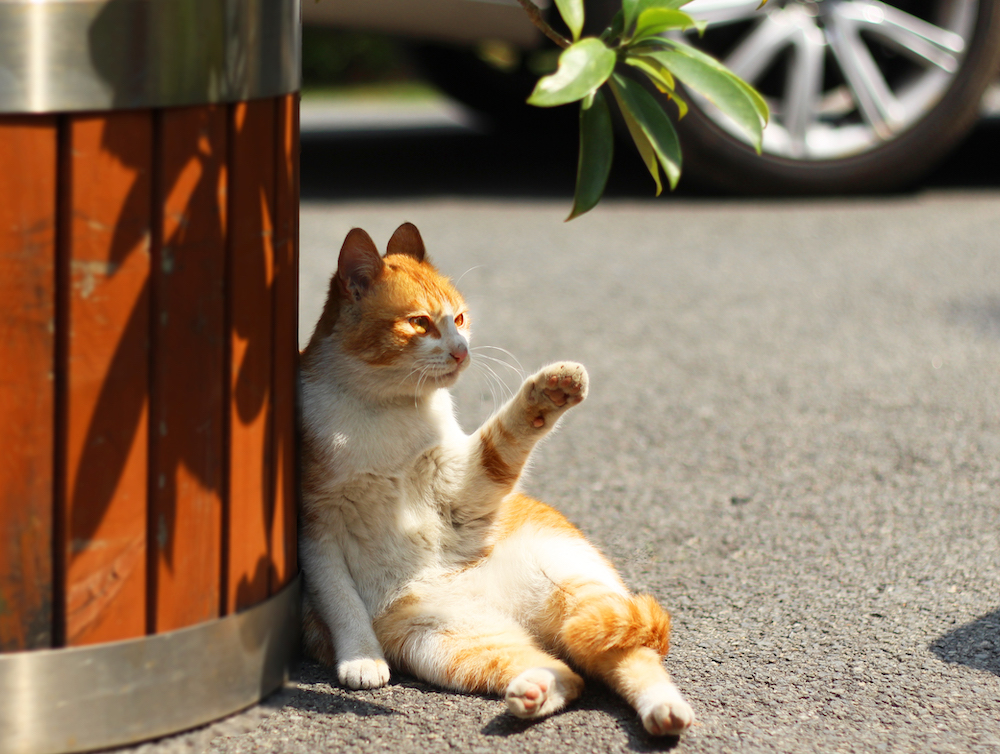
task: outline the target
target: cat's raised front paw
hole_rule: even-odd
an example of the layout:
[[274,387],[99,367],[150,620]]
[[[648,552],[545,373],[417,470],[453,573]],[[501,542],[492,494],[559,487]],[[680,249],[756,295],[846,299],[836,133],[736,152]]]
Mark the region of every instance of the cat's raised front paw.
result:
[[520,674],[508,686],[505,697],[510,712],[519,718],[538,718],[554,713],[578,696],[582,687],[582,679],[570,671],[560,676],[550,668],[532,668]]
[[691,708],[672,684],[661,684],[644,692],[638,706],[640,715],[644,727],[651,735],[680,735],[694,723],[695,715]]
[[529,380],[528,400],[531,406],[529,420],[536,429],[546,426],[546,417],[550,414],[560,415],[563,411],[582,402],[586,398],[588,387],[588,375],[585,368],[580,364],[572,362],[560,362],[545,367]]
[[369,689],[380,688],[388,683],[390,676],[388,665],[383,659],[362,658],[338,663],[337,670],[339,682],[344,686],[353,689]]

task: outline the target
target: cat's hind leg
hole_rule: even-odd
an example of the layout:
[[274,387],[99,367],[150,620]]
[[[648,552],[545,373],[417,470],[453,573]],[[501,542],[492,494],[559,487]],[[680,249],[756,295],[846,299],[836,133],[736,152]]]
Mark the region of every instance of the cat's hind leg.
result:
[[653,734],[677,734],[694,722],[694,713],[678,692],[661,661],[669,647],[670,618],[650,595],[632,596],[610,562],[586,540],[557,510],[523,495],[515,494],[506,497],[498,523],[499,538],[482,568],[469,573],[467,589],[474,585],[485,598],[495,599],[494,606],[519,622],[544,645],[584,672],[602,679],[636,708],[645,728]]
[[410,597],[401,599],[384,615],[375,621],[375,631],[391,664],[428,682],[457,691],[503,695],[511,713],[522,718],[539,718],[555,713],[579,696],[584,681],[561,660],[542,650],[524,628],[506,616],[483,605],[456,606],[430,602]]
[[572,662],[586,672],[603,680],[635,708],[646,730],[653,735],[678,735],[694,723],[694,713],[675,685],[661,662],[668,651],[670,618],[651,596],[616,593],[599,584],[570,584],[563,586],[554,606],[563,616],[551,639],[566,652]]
[[662,658],[656,651],[645,647],[635,649],[608,653],[598,659],[593,672],[602,677],[625,698],[637,711],[646,730],[653,735],[679,735],[693,724],[695,719],[694,712],[682,696],[662,664]]

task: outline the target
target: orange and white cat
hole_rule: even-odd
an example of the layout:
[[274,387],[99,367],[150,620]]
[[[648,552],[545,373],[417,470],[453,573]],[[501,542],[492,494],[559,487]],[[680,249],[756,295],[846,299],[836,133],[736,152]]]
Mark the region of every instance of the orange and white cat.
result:
[[335,668],[341,684],[358,690],[386,685],[390,666],[439,686],[462,691],[505,695],[510,712],[525,719],[556,713],[580,694],[584,681],[571,667],[605,681],[635,707],[647,732],[676,735],[691,725],[695,717],[661,664],[668,649],[670,618],[650,595],[632,596],[610,563],[557,511],[516,491],[519,478],[534,445],[552,429],[562,414],[586,398],[588,378],[581,364],[553,363],[526,380],[514,397],[470,436],[459,429],[448,390],[470,363],[470,317],[460,293],[427,261],[423,242],[415,226],[405,223],[393,235],[382,258],[364,230],[353,229],[345,239],[323,313],[301,360],[302,399],[303,505],[299,547],[306,586],[304,602],[304,646],[313,657]]

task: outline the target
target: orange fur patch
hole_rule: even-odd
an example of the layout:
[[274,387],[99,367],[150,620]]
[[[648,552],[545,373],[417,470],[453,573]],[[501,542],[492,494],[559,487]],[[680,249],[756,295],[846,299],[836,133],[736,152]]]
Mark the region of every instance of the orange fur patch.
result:
[[593,657],[586,667],[587,672],[601,679],[635,707],[641,693],[655,684],[670,681],[670,677],[663,666],[661,655],[655,650],[643,647],[633,649],[613,650]]
[[520,493],[513,493],[503,498],[497,518],[497,536],[501,539],[508,538],[524,527],[530,525],[543,530],[551,530],[583,539],[583,536],[575,526],[567,520],[562,513],[546,504]]
[[[500,627],[487,633],[458,634],[450,630],[412,594],[396,601],[388,611],[374,621],[373,628],[392,666],[444,687],[466,692],[502,694],[513,678],[531,667],[548,667],[572,686],[574,677],[582,687],[582,681],[560,660],[540,649],[525,631],[518,626]],[[428,640],[437,648],[429,654],[425,644],[422,649],[414,646]]]
[[419,262],[406,255],[391,255],[385,258],[385,265],[372,287],[358,304],[357,316],[353,317],[349,327],[343,327],[343,348],[372,366],[384,366],[394,363],[405,353],[417,336],[406,325],[407,318],[415,314],[439,315],[446,305],[457,311],[464,307],[464,300],[447,278],[443,276],[428,262]]
[[464,691],[483,693],[502,694],[513,679],[526,670],[536,667],[549,668],[570,685],[574,685],[574,677],[582,689],[582,680],[563,662],[535,646],[526,635],[518,631],[492,633],[478,636],[448,635],[444,637],[444,647],[448,655],[447,686]]
[[633,649],[643,647],[652,649],[665,656],[669,650],[670,617],[649,594],[626,597],[612,593],[602,595],[581,599],[562,627],[559,640],[574,655],[595,655],[613,650]]
[[392,254],[384,257],[384,265],[369,289],[358,303],[343,294],[336,273],[331,279],[325,306],[309,344],[303,352],[303,370],[312,369],[312,356],[320,341],[339,332],[344,350],[374,366],[384,366],[394,363],[406,352],[415,336],[405,324],[408,318],[416,314],[439,315],[446,306],[457,312],[465,310],[464,299],[447,277],[443,276],[426,260],[421,262],[406,254]]
[[504,461],[494,443],[491,433],[486,432],[481,435],[481,463],[488,478],[498,485],[511,486],[517,481],[519,474]]

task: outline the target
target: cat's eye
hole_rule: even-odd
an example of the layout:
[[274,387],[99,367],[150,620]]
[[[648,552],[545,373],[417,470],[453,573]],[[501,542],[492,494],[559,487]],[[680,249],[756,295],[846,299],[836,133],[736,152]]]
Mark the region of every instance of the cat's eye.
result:
[[409,317],[409,323],[418,334],[424,334],[430,329],[431,325],[430,318],[424,316]]
[[465,317],[464,313],[460,313],[454,318],[454,322],[457,327],[462,327],[465,322]]

